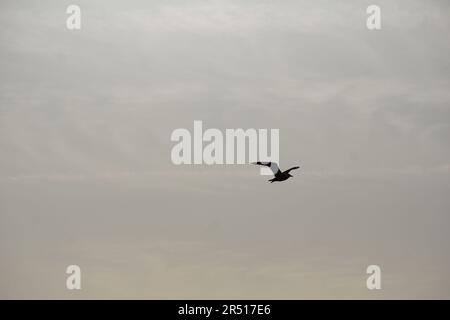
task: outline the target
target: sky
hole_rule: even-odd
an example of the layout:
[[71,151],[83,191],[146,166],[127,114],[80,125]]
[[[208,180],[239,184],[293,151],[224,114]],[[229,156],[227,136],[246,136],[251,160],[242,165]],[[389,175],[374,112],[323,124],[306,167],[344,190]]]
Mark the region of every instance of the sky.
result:
[[[114,0],[40,1],[2,0],[0,10],[0,298],[7,299],[351,299],[450,299],[450,216],[450,44],[448,40],[450,3],[443,0],[349,1],[282,1],[268,0],[164,1]],[[170,156],[172,148],[171,133],[179,127],[192,131],[194,120],[202,120],[204,128],[280,129],[280,167],[301,166],[288,181],[272,184],[252,165],[173,165]],[[82,269],[82,290],[66,290],[66,267],[75,263]],[[372,4],[380,5],[382,30],[368,31],[366,8]],[[67,7],[73,3],[81,7],[81,30],[66,29]],[[366,269],[370,264],[381,267],[382,290],[368,290]]]

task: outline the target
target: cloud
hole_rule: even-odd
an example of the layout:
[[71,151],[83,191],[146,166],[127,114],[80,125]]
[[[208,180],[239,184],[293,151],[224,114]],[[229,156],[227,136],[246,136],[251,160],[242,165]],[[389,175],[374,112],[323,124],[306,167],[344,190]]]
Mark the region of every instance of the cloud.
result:
[[[257,297],[260,291],[279,297],[367,297],[360,273],[368,263],[384,263],[390,285],[380,297],[448,297],[448,282],[444,271],[449,267],[448,244],[449,101],[449,6],[447,1],[381,1],[382,30],[370,33],[365,25],[367,1],[189,1],[77,1],[82,10],[82,30],[73,33],[65,28],[66,3],[47,1],[2,1],[0,5],[0,177],[1,261],[8,261],[2,280],[3,297],[60,297],[64,274],[59,273],[72,258],[81,257],[93,276],[86,297],[173,297],[177,292],[188,297],[221,296]],[[175,167],[170,160],[170,133],[177,128],[191,128],[194,120],[202,120],[207,128],[280,128],[280,166],[300,165],[302,169],[288,184],[269,185],[254,169],[239,166]],[[421,279],[416,286],[407,283],[410,278]],[[48,286],[42,285],[41,278],[51,279]],[[33,289],[26,289],[31,278]]]

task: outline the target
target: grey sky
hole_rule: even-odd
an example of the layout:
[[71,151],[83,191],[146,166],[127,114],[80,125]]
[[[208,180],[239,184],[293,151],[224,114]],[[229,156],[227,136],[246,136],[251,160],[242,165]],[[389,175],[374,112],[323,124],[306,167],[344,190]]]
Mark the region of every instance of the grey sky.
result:
[[[0,298],[450,298],[449,212],[450,170],[450,51],[449,1],[1,1],[0,11]],[[171,131],[183,127],[192,130],[193,120],[202,120],[205,128],[280,128],[280,166],[302,165],[293,179],[281,184],[268,184],[253,166],[175,166],[170,162]],[[376,293],[365,289],[365,269],[370,263],[382,266],[384,288]],[[65,267],[77,263],[83,271],[83,289],[78,293],[65,290]],[[382,11],[382,31],[368,31],[365,24],[367,5],[378,4]],[[82,9],[82,30],[66,30],[67,5],[77,3]]]

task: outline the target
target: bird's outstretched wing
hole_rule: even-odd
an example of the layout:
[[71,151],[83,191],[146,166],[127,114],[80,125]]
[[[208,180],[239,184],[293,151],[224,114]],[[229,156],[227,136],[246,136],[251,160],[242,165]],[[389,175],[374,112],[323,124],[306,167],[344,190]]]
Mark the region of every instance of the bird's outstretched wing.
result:
[[290,168],[284,172],[288,173],[292,170],[295,170],[301,168],[299,166],[295,166],[295,167]]
[[256,165],[260,165],[265,166],[270,168],[274,175],[281,173],[281,172],[277,164],[278,163],[272,162],[263,162],[257,161],[259,162],[253,162],[252,164]]

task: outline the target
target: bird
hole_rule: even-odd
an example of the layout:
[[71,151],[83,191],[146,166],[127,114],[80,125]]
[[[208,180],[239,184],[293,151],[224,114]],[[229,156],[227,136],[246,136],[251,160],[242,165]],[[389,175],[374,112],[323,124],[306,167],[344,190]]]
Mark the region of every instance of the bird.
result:
[[278,181],[284,181],[290,178],[291,177],[293,177],[290,173],[291,170],[299,169],[301,167],[297,166],[293,167],[287,170],[282,172],[278,166],[277,163],[273,162],[263,162],[257,161],[259,162],[254,162],[250,164],[266,166],[270,168],[274,175],[274,178],[269,180],[272,183]]

